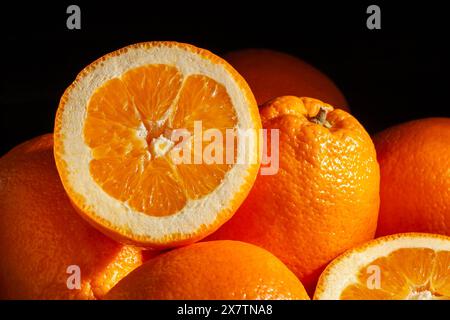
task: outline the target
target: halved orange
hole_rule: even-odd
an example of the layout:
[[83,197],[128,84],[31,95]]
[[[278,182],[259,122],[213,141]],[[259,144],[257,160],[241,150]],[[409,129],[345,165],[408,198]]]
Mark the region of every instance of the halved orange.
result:
[[439,235],[419,233],[404,233],[378,238],[352,250],[335,259],[325,270],[320,277],[313,299],[342,300],[387,300],[450,299],[450,237]]
[[[241,76],[226,62],[208,51],[185,44],[173,42],[148,42],[129,46],[104,56],[85,68],[65,92],[60,102],[55,123],[55,156],[58,170],[64,186],[75,207],[92,224],[111,236],[122,241],[150,247],[171,247],[196,241],[211,233],[230,218],[246,196],[254,181],[259,167],[259,130],[261,125],[256,102],[248,86]],[[254,131],[244,139],[236,138],[231,143],[225,136],[230,132],[245,132]],[[196,125],[202,133],[213,129],[224,136],[195,137]],[[180,130],[191,135],[183,144],[172,137]],[[207,161],[201,155],[209,150],[214,161]],[[174,154],[182,154],[184,161],[175,161]],[[194,153],[197,138],[202,151]],[[240,154],[245,154],[245,161],[235,161]],[[224,157],[214,157],[220,148]]]

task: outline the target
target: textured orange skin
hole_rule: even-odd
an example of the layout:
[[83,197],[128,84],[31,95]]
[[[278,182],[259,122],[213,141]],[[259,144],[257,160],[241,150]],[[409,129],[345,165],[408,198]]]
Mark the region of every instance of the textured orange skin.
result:
[[387,235],[402,232],[426,232],[450,235],[450,118],[429,118],[409,122],[389,128],[378,134],[374,138],[381,174],[381,182],[380,195],[381,199],[380,214],[377,235]]
[[314,97],[327,102],[336,107],[349,111],[348,104],[344,96],[332,81],[325,74],[298,58],[282,52],[264,49],[246,49],[227,53],[223,56],[247,81],[259,105],[277,97],[287,95]]
[[[142,263],[142,255],[139,249],[121,245],[109,239],[82,220],[72,207],[60,182],[53,158],[53,139],[51,133],[28,141],[16,147],[0,159],[0,299],[91,299],[100,298],[126,274]],[[66,280],[71,275],[66,272],[68,265],[79,265],[81,272],[81,290],[67,290]]]
[[161,255],[149,261],[131,273],[121,281],[106,295],[105,299],[210,299],[238,300],[245,299],[309,299],[304,287],[291,271],[273,255],[265,250],[250,244],[234,241],[214,241],[199,243],[171,251]]
[[[161,42],[154,41],[133,44],[105,55],[91,63],[80,72],[73,83],[66,89],[61,98],[55,118],[54,137],[54,155],[57,169],[65,190],[69,197],[74,208],[86,221],[106,235],[122,243],[144,247],[157,251],[190,244],[202,239],[216,230],[224,223],[229,220],[246,197],[254,182],[260,166],[259,162],[249,167],[246,182],[242,184],[240,189],[236,191],[233,198],[229,202],[229,206],[217,214],[217,219],[208,226],[202,225],[196,232],[189,234],[171,234],[161,240],[136,235],[126,230],[121,230],[104,219],[94,214],[92,208],[87,205],[84,197],[75,191],[69,183],[67,165],[61,155],[64,151],[63,141],[65,136],[61,133],[62,121],[62,115],[69,96],[72,90],[82,78],[90,74],[97,64],[102,64],[105,60],[113,58],[127,51],[140,48],[164,46],[182,48],[202,56],[224,67],[239,85],[243,92],[250,108],[252,121],[255,125],[254,129],[258,130],[262,127],[255,98],[243,77],[224,60],[205,49],[201,49],[188,44],[168,41]],[[258,149],[260,143],[258,140]]]
[[328,113],[327,119],[333,125],[330,130],[321,125],[310,122],[308,118],[316,115],[320,106],[332,107],[314,99],[287,96],[277,98],[263,106],[260,110],[264,129],[280,128],[279,158],[280,156],[279,170],[276,175],[259,175],[249,195],[232,219],[207,239],[232,239],[246,241],[260,246],[275,254],[298,276],[309,292],[313,292],[315,283],[326,264],[345,250],[373,238],[376,228],[379,205],[379,169],[376,159],[375,149],[369,136],[357,120],[345,111],[337,109]]

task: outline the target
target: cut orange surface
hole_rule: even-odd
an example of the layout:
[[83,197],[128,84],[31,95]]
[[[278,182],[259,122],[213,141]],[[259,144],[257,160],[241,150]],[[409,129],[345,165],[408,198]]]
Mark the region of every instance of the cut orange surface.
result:
[[[55,156],[58,169],[66,191],[77,209],[87,220],[111,236],[121,240],[152,247],[169,247],[189,243],[205,237],[230,218],[247,194],[256,176],[259,164],[259,135],[253,134],[247,139],[235,139],[231,146],[225,138],[228,133],[250,130],[256,133],[261,126],[256,102],[248,86],[239,74],[222,59],[205,50],[188,45],[172,42],[150,42],[130,46],[104,56],[84,69],[62,97],[55,121]],[[204,135],[211,129],[221,134],[222,140],[215,137],[196,136],[198,126]],[[191,135],[185,141],[181,140],[180,131]],[[204,156],[208,149],[214,162]],[[243,153],[246,161],[235,161]],[[212,152],[211,145],[217,147]]]
[[450,299],[450,237],[430,234],[412,233],[405,233],[379,238],[357,248],[353,249],[334,260],[325,270],[319,280],[314,299],[348,300],[413,300]]

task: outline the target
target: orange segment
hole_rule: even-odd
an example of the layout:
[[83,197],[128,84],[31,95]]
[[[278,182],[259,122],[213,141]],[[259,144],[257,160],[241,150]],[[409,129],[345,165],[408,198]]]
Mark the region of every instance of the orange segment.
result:
[[367,300],[388,300],[395,299],[395,297],[392,293],[382,290],[367,290],[366,284],[356,284],[347,288],[342,294],[340,298],[342,300],[357,300],[356,296],[357,297],[363,297]]
[[397,267],[400,274],[404,276],[406,282],[410,287],[413,286],[419,288],[424,288],[428,286],[433,272],[433,266],[435,262],[435,258],[437,253],[433,250],[428,248],[411,248],[406,249],[400,249],[392,253],[388,258],[390,258],[392,268]]
[[173,66],[157,64],[158,65],[148,65],[132,69],[122,75],[121,79],[128,90],[130,96],[141,116],[141,120],[157,122],[163,120],[166,112],[173,103],[182,85],[182,76],[176,67]]
[[[206,236],[231,217],[246,195],[256,176],[259,165],[259,136],[255,135],[249,144],[238,139],[229,147],[225,138],[227,130],[248,129],[256,131],[261,128],[257,106],[247,84],[225,61],[207,51],[184,44],[165,42],[152,42],[131,46],[105,56],[83,70],[73,85],[68,88],[61,100],[55,123],[55,158],[62,181],[75,206],[81,214],[101,230],[118,239],[148,246],[165,247],[194,241]],[[226,163],[226,149],[250,155],[246,163]],[[180,163],[175,156],[178,150],[183,150],[185,162]],[[182,131],[190,136],[179,140],[175,134]]]
[[186,196],[184,191],[180,186],[178,178],[172,169],[166,158],[157,158],[147,163],[144,171],[137,185],[134,189],[135,191],[128,203],[132,208],[138,208],[143,212],[157,216],[162,216],[169,215],[181,209],[186,203]]
[[[343,300],[376,299],[450,299],[450,238],[442,236],[429,234],[399,234],[392,236],[376,239],[359,248],[352,250],[333,261],[321,276],[315,295],[316,299],[339,299]],[[356,274],[355,280],[347,280],[351,274]],[[338,273],[346,274],[346,279]]]
[[432,291],[436,292],[437,295],[445,296],[450,297],[450,271],[449,273],[450,265],[450,251],[439,251],[436,255],[435,261],[430,283],[430,287]]
[[[108,190],[110,194],[115,194],[121,200],[129,199],[134,192],[139,180],[139,174],[142,174],[143,170],[143,164],[140,157],[129,157],[127,158],[113,157],[111,158],[107,158],[93,159],[90,164],[90,170],[95,178],[95,180],[104,190]],[[130,172],[137,172],[134,176]],[[121,168],[121,170],[117,170],[117,168]]]
[[[377,295],[381,299],[405,299],[413,292],[429,290],[430,281],[435,257],[435,251],[425,248],[400,249],[391,253],[387,257],[383,257],[375,260],[365,267],[363,267],[358,278],[359,283],[350,285],[346,288],[342,294],[341,299],[369,298],[370,296]],[[366,272],[371,265],[379,268],[381,276],[380,289],[368,287],[370,272]],[[439,279],[441,275],[437,275]]]
[[183,186],[189,198],[193,199],[197,199],[209,193],[217,187],[221,182],[226,173],[229,169],[230,166],[226,165],[216,164],[209,165],[205,164],[196,165],[190,164],[180,164],[178,167],[178,172],[180,177],[183,181]]
[[193,133],[194,121],[202,121],[202,125],[203,129],[217,128],[215,129],[231,128],[235,126],[237,122],[236,114],[229,96],[225,87],[208,77],[200,75],[192,75],[186,79],[175,111],[170,119],[170,126],[173,128],[185,128]]
[[88,127],[90,121],[97,119],[105,120],[111,123],[114,123],[131,128],[137,129],[140,124],[140,116],[137,111],[131,96],[129,94],[125,83],[120,78],[113,78],[105,83],[102,87],[96,90],[90,99],[89,105],[87,109],[88,114],[87,118],[86,127]]
[[103,119],[91,117],[88,112],[84,133],[85,141],[91,147],[93,158],[96,159],[116,157],[144,155],[146,153],[147,145],[144,139],[139,139],[137,136],[137,129],[126,127],[126,126]]

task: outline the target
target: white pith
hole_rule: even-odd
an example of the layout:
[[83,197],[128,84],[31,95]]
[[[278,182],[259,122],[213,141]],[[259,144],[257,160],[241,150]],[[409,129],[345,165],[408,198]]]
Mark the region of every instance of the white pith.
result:
[[162,135],[159,136],[159,137],[152,139],[151,144],[151,146],[153,153],[156,157],[160,157],[166,155],[171,149],[175,144],[173,141],[167,138]]
[[425,291],[411,292],[406,299],[407,300],[432,300],[439,299],[433,293],[427,290],[423,290]]
[[[257,142],[254,138],[248,145],[242,144],[238,145],[239,152],[244,152],[243,148],[249,147],[246,151],[252,161],[245,164],[236,164],[227,173],[221,184],[210,194],[198,200],[189,200],[184,208],[175,214],[162,217],[156,217],[134,210],[125,203],[110,196],[94,181],[90,174],[89,164],[92,159],[91,150],[85,143],[83,137],[83,130],[88,102],[94,91],[106,81],[116,77],[120,77],[126,70],[149,64],[163,64],[174,65],[185,77],[195,74],[205,75],[225,86],[234,106],[237,117],[237,128],[248,129],[254,127],[247,97],[236,81],[222,65],[214,63],[207,59],[193,52],[178,47],[160,46],[151,47],[139,47],[130,49],[117,56],[111,57],[97,64],[90,72],[80,79],[70,92],[61,117],[62,125],[60,132],[63,142],[63,152],[61,156],[66,165],[67,173],[67,182],[72,190],[85,199],[85,204],[91,212],[98,216],[95,220],[105,221],[109,224],[136,238],[150,239],[157,242],[173,235],[180,234],[187,235],[195,233],[200,228],[212,224],[215,220],[218,213],[229,206],[229,202],[248,178],[248,169],[258,162]],[[143,138],[147,134],[143,125],[141,130],[136,133]]]
[[[405,236],[389,241],[381,242],[369,247],[362,251],[352,250],[342,259],[324,271],[324,275],[321,281],[325,280],[326,285],[321,292],[316,294],[315,298],[322,300],[339,300],[342,293],[347,286],[358,283],[357,276],[361,268],[369,264],[378,258],[388,255],[394,251],[404,248],[428,248],[437,251],[450,251],[450,241],[436,237],[427,237]],[[424,290],[419,292],[412,292],[408,298],[413,299],[418,299],[435,298],[431,292],[428,293]]]

